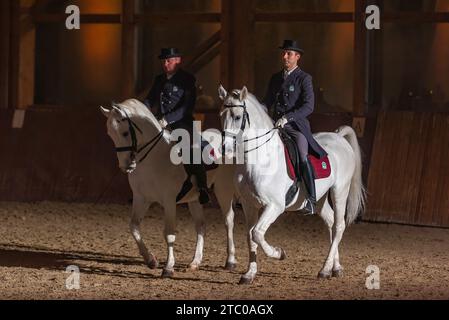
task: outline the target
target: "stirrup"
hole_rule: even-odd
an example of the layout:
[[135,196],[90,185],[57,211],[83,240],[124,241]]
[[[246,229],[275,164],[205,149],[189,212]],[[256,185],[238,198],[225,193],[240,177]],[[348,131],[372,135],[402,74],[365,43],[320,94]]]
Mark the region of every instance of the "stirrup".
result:
[[304,208],[305,212],[305,215],[312,215],[316,214],[316,206],[311,200],[307,199],[307,202]]
[[199,191],[200,195],[199,196],[199,203],[203,205],[209,203],[210,201],[210,200],[207,189],[205,188],[200,188]]

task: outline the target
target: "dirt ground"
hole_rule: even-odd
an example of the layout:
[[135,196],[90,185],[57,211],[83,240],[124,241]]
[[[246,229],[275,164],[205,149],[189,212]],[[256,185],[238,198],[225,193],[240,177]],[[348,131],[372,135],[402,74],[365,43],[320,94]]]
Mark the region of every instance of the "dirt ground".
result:
[[[341,262],[345,269],[344,277],[318,281],[316,276],[321,267],[328,249],[328,233],[320,218],[287,213],[280,217],[269,231],[266,238],[271,244],[284,247],[288,258],[282,262],[268,259],[259,251],[259,273],[253,286],[237,285],[241,273],[245,271],[248,257],[242,212],[237,211],[235,232],[238,266],[235,272],[224,271],[223,267],[226,256],[225,230],[220,210],[212,208],[206,209],[207,231],[203,264],[198,272],[185,271],[194,251],[195,235],[192,218],[184,207],[178,209],[178,232],[175,252],[177,260],[174,279],[160,279],[161,269],[151,270],[144,265],[128,228],[130,207],[122,205],[49,203],[49,202],[29,204],[19,203],[0,203],[0,299],[7,299],[449,299],[449,230],[395,225],[359,223],[347,229],[340,247]],[[152,207],[142,225],[144,239],[163,266],[166,256],[166,247],[162,234],[163,227],[162,212],[159,207]],[[66,290],[65,282],[68,275],[65,271],[68,265],[76,265],[81,269],[79,290]],[[368,290],[365,285],[368,265],[377,265],[380,270],[380,290]]]

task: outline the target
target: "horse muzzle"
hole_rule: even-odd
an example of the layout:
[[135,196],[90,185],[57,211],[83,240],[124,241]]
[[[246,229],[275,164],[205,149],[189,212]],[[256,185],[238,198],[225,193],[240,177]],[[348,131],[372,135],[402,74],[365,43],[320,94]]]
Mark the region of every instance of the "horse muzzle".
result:
[[121,166],[120,168],[124,173],[129,174],[135,171],[137,164],[135,160],[134,160],[129,163],[129,164],[125,166]]

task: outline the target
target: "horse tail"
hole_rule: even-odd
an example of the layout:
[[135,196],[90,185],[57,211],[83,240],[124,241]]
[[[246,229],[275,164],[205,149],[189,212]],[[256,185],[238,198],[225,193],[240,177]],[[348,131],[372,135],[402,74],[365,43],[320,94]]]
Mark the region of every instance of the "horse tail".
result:
[[351,179],[350,189],[347,203],[345,219],[346,221],[346,225],[348,226],[356,219],[359,212],[363,212],[365,207],[366,195],[366,191],[363,185],[362,176],[362,167],[361,152],[360,148],[355,131],[351,127],[347,126],[341,126],[336,131],[340,136],[347,140],[354,152],[355,156],[355,170]]

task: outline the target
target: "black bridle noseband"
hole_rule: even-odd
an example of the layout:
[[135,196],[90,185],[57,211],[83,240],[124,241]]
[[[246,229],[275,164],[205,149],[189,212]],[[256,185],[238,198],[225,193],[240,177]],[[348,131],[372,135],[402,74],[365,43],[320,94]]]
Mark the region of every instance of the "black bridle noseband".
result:
[[156,136],[139,148],[138,147],[137,135],[135,130],[139,131],[140,134],[143,134],[142,130],[132,121],[126,111],[122,111],[125,113],[126,117],[120,121],[128,121],[129,130],[131,137],[131,146],[121,147],[116,147],[115,149],[117,153],[126,152],[131,152],[133,159],[146,148],[151,145],[151,146],[142,158],[137,163],[141,163],[155,147],[161,139],[163,135],[165,129],[163,127],[161,132],[156,135]]
[[[238,107],[243,109],[243,117],[241,126],[238,134],[232,133],[225,130],[222,131],[222,155],[224,156],[225,154],[224,141],[227,135],[233,138],[234,144],[233,149],[235,152],[237,145],[237,137],[242,136],[244,131],[246,127],[246,121],[250,126],[250,119],[247,110],[245,101],[243,101],[243,105],[224,105],[225,109]],[[251,141],[255,141],[261,138],[266,136],[278,128],[275,127],[270,130],[262,135],[254,137],[255,138],[247,139],[243,140],[243,144]],[[274,137],[274,133],[270,138],[263,143],[249,150],[244,150],[244,155],[250,152],[258,149],[262,146],[266,144]]]

